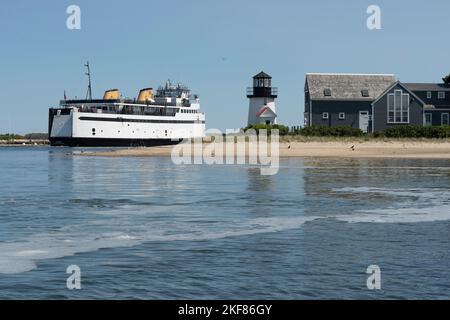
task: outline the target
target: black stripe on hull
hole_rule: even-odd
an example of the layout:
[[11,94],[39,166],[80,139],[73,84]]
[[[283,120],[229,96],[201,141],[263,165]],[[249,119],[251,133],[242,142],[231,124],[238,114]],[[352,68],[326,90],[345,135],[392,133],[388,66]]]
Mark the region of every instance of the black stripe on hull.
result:
[[184,120],[166,120],[150,119],[152,120],[146,119],[140,119],[118,118],[111,118],[91,117],[79,117],[78,119],[81,121],[87,121],[108,122],[119,122],[126,123],[130,122],[139,123],[156,123],[177,124],[204,124],[205,122],[206,121]]
[[144,147],[161,146],[174,145],[179,143],[183,140],[159,139],[114,139],[92,138],[51,138],[49,139],[51,147],[52,146],[83,147]]

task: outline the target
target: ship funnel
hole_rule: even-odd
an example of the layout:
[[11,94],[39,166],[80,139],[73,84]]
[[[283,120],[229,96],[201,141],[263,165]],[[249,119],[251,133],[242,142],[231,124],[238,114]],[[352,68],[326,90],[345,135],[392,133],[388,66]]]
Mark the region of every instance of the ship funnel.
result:
[[103,100],[119,100],[120,98],[120,93],[118,89],[110,89],[112,90],[107,90],[104,95]]
[[153,92],[153,88],[147,88],[140,90],[137,101],[140,102],[145,102],[149,100],[153,100],[154,96]]

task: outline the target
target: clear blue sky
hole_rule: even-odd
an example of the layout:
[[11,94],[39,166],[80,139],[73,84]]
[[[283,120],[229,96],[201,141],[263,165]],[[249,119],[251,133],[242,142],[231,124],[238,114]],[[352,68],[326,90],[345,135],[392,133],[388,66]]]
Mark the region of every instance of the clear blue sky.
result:
[[[273,76],[274,86],[279,87],[279,98],[277,103],[279,122],[289,125],[300,125],[303,121],[303,92],[305,72],[394,73],[404,82],[439,82],[444,74],[450,72],[450,42],[448,36],[450,16],[450,0],[414,1],[354,0],[350,1],[320,0],[310,1],[288,0],[189,0],[117,1],[51,0],[31,1],[16,0],[2,2],[0,14],[0,79],[1,97],[0,132],[13,131],[19,133],[47,131],[47,108],[56,105],[66,89],[69,98],[85,96],[86,82],[83,65],[89,59],[92,66],[94,96],[100,97],[106,89],[119,87],[124,96],[134,97],[141,88],[149,86],[156,87],[168,78],[189,85],[202,99],[202,108],[207,114],[207,128],[238,128],[246,125],[248,106],[246,87],[250,85],[252,76],[262,70]],[[378,4],[382,10],[382,30],[371,31],[366,28],[366,9],[371,4]],[[82,29],[70,31],[66,27],[66,8],[72,4],[80,5],[82,12]]]

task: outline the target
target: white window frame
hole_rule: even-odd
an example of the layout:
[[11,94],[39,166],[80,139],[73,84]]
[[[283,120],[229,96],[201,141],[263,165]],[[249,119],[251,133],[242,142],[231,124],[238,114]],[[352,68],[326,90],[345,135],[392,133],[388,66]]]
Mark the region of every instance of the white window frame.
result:
[[427,93],[427,99],[432,99],[432,93],[433,92],[429,91]]
[[438,92],[438,99],[442,100],[445,99],[446,95],[447,94],[443,91],[439,91],[441,92]]
[[339,120],[345,120],[346,119],[346,115],[345,112],[340,112],[338,116]]
[[[450,114],[448,113],[441,113],[441,125],[450,125]],[[448,123],[444,124],[444,115],[448,116],[447,117],[447,122]]]
[[[407,93],[403,93],[403,90],[398,89],[393,91],[395,92],[393,93],[389,93],[387,97],[387,123],[390,124],[409,124],[410,122],[410,95]],[[396,94],[400,94],[400,111],[397,111],[397,103]],[[403,121],[403,113],[407,111],[407,121]],[[393,104],[392,109],[389,103],[391,96],[393,100]],[[390,113],[392,112],[394,113],[393,120],[390,120]],[[397,113],[400,112],[400,121],[397,121]],[[405,106],[403,101],[407,101],[407,105]],[[406,111],[405,110],[406,107]]]
[[[424,114],[424,126],[432,126],[433,120],[433,114],[429,112],[425,113]],[[426,120],[427,119],[427,115],[431,116],[430,117],[430,122],[428,125]]]
[[328,120],[329,118],[329,113],[327,112],[323,112],[322,115],[322,119],[324,120]]

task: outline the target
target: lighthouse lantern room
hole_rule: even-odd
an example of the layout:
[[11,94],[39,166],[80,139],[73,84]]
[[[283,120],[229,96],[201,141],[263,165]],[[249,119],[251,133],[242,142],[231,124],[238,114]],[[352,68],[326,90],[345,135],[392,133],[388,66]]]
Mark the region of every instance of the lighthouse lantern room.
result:
[[249,99],[249,104],[248,125],[263,124],[271,125],[277,123],[277,118],[275,100],[278,95],[278,89],[273,87],[272,86],[272,77],[264,72],[261,72],[253,77],[253,87],[247,88],[247,96]]

